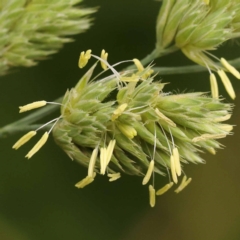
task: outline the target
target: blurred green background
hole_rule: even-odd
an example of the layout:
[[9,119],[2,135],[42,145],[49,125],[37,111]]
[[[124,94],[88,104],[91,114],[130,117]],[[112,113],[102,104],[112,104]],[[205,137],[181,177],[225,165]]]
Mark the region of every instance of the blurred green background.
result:
[[[67,239],[76,240],[170,240],[240,240],[240,195],[239,178],[240,166],[239,151],[240,133],[239,126],[235,126],[234,135],[220,141],[227,147],[223,150],[219,150],[217,155],[204,154],[207,165],[187,165],[184,169],[188,176],[193,178],[192,183],[181,193],[177,195],[172,191],[158,198],[155,209],[150,208],[148,198],[148,188],[142,186],[140,177],[123,176],[119,181],[109,183],[106,177],[98,176],[94,183],[83,189],[79,190],[73,186],[86,175],[86,169],[71,161],[61,149],[56,146],[52,138],[47,143],[30,161],[23,158],[33,144],[31,142],[17,151],[11,150],[12,144],[23,134],[19,134],[0,140],[0,240],[63,240]],[[142,58],[153,50],[155,42],[155,23],[161,2],[145,0],[113,1],[104,0],[85,0],[84,6],[100,6],[99,10],[94,16],[95,20],[92,28],[85,33],[75,37],[76,41],[66,45],[59,53],[52,56],[35,67],[15,69],[11,74],[1,77],[0,84],[0,106],[1,112],[0,127],[27,115],[19,115],[17,107],[37,100],[46,100],[51,101],[65,93],[66,89],[73,87],[81,76],[88,69],[78,70],[77,63],[80,51],[91,48],[95,54],[100,54],[101,49],[106,49],[109,53],[109,62],[114,63],[123,60],[135,58]],[[209,91],[208,72],[198,74],[159,76],[163,81],[172,83],[166,86],[166,91]],[[179,52],[156,61],[158,66],[177,66],[191,63]],[[231,77],[237,95],[233,117],[229,122],[236,125],[240,122],[240,84],[235,78]],[[228,43],[217,51],[217,56],[224,56],[228,59],[240,56],[239,46]],[[157,186],[161,186],[168,182],[166,178],[158,178]],[[228,96],[221,85],[220,91],[223,95]],[[56,113],[46,119],[46,121],[57,115]],[[232,101],[226,97],[226,101]]]

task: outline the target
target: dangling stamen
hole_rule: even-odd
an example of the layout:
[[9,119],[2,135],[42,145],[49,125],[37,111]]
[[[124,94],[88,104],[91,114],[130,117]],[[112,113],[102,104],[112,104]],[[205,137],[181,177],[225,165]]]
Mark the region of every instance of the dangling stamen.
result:
[[240,74],[233,66],[228,63],[226,59],[222,58],[220,60],[222,65],[233,75],[238,79],[240,79]]
[[176,185],[178,182],[178,181],[177,177],[175,163],[173,154],[172,156],[171,154],[170,158],[171,172],[173,181]]
[[150,164],[149,164],[147,172],[142,182],[143,185],[146,185],[150,179],[153,172],[154,166],[154,160],[151,160]]
[[96,172],[94,172],[92,177],[88,176],[83,179],[74,185],[78,188],[83,188],[89,184],[93,182],[96,175]]
[[214,74],[212,72],[210,75],[210,82],[212,97],[216,99],[220,98],[219,97],[218,86],[216,78]]
[[14,144],[12,148],[17,150],[19,148],[27,142],[34,136],[35,136],[37,132],[35,131],[31,131],[29,132],[23,136]]
[[34,109],[42,107],[46,105],[48,103],[45,101],[38,101],[22,106],[19,107],[20,111],[18,112],[20,113]]
[[118,173],[108,174],[108,177],[110,177],[109,181],[111,182],[116,180],[120,178],[121,176],[119,171]]
[[25,157],[29,159],[45,144],[49,136],[48,132],[45,132],[41,138],[28,153]]
[[156,197],[155,194],[155,190],[153,186],[151,185],[149,185],[149,196],[150,206],[153,207],[155,206]]
[[93,151],[89,162],[88,171],[88,177],[93,177],[94,169],[98,153],[98,145]]
[[87,64],[89,59],[90,59],[92,55],[91,54],[91,50],[87,50],[86,53],[83,51],[80,53],[80,55],[78,64],[79,68],[83,68]]
[[175,191],[177,193],[181,192],[192,180],[192,178],[189,178],[188,181],[186,176],[187,175],[185,175],[182,180],[181,184],[179,186]]
[[[107,61],[108,54],[109,53],[105,52],[104,48],[101,53],[101,58],[106,61]],[[107,69],[107,65],[102,61],[100,62],[103,69],[106,70]]]
[[173,185],[175,183],[171,182],[167,184],[161,188],[156,192],[156,195],[161,195],[168,191]]

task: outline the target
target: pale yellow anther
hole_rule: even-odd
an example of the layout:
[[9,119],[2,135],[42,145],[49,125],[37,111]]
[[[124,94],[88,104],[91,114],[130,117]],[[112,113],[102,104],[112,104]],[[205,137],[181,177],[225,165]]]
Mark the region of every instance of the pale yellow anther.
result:
[[98,147],[96,147],[93,151],[89,162],[88,171],[88,176],[91,177],[93,176],[94,170],[95,165],[98,153]]
[[216,99],[220,98],[219,97],[218,86],[216,78],[214,74],[212,72],[210,75],[210,82],[212,97]]
[[45,132],[41,138],[28,153],[25,157],[29,159],[45,144],[47,140],[49,135],[48,132]]
[[133,58],[133,61],[137,68],[139,72],[141,72],[145,69],[144,68],[142,64],[139,60],[135,58],[134,60]]
[[218,74],[220,77],[223,83],[226,90],[231,98],[234,99],[236,98],[235,92],[229,79],[226,74],[223,70],[218,70]]
[[100,165],[101,167],[100,172],[103,176],[105,174],[106,170],[107,167],[111,159],[113,151],[115,146],[116,140],[110,140],[109,144],[107,148],[101,148],[100,151]]
[[149,185],[149,198],[150,206],[153,207],[155,206],[156,199],[155,190],[152,185]]
[[120,178],[121,176],[119,172],[118,173],[108,174],[108,177],[110,177],[109,181],[111,182],[116,180]]
[[156,195],[162,195],[166,192],[172,187],[174,183],[172,182],[167,184],[166,185],[159,189],[156,193]]
[[215,155],[216,154],[216,150],[212,147],[210,147],[207,149],[211,154]]
[[218,127],[221,129],[225,131],[230,132],[233,130],[233,126],[228,124],[222,124]]
[[83,68],[88,62],[88,61],[91,57],[91,50],[87,50],[86,53],[83,51],[80,53],[79,61],[78,64],[79,68]]
[[160,119],[166,122],[169,126],[176,127],[176,124],[162,113],[160,112],[158,108],[156,108],[155,111],[159,118]]
[[19,107],[20,110],[19,113],[25,112],[30,110],[42,107],[46,105],[48,103],[45,101],[38,101],[22,106]]
[[[104,48],[101,53],[101,58],[106,61],[107,61],[108,55],[108,54],[109,53],[105,52]],[[105,70],[108,68],[106,64],[104,63],[106,62],[100,61],[102,68]]]
[[210,1],[211,0],[203,0],[203,2],[207,5],[209,5]]
[[112,117],[111,118],[112,121],[115,121],[121,114],[122,116],[123,111],[124,112],[128,105],[129,104],[125,103],[123,104],[122,104],[119,106],[118,107],[113,113]]
[[107,159],[106,161],[107,155],[107,149],[105,148],[101,148],[100,151],[100,164],[101,170],[100,168],[100,172],[103,176],[105,173],[105,169],[106,163]]
[[178,182],[176,171],[174,157],[175,156],[171,155],[170,160],[171,173],[172,177],[174,183],[177,184]]
[[116,142],[115,138],[114,140],[110,140],[109,144],[106,151],[106,168],[109,163],[111,159],[113,152]]
[[137,131],[131,126],[126,124],[121,123],[117,123],[117,126],[122,133],[127,137],[130,139],[132,139],[137,135]]
[[27,142],[34,136],[36,135],[36,131],[31,131],[29,132],[23,136],[14,144],[12,148],[17,150],[19,148]]
[[93,182],[96,175],[95,171],[92,177],[88,176],[83,179],[77,183],[76,182],[75,187],[79,188],[83,188]]
[[124,82],[138,82],[140,78],[138,77],[140,76],[134,75],[130,76],[126,76],[128,77],[122,76],[121,76],[120,80]]
[[179,153],[177,148],[175,148],[177,147],[173,148],[173,154],[175,167],[177,176],[181,176],[181,167]]
[[149,181],[153,172],[154,168],[154,160],[151,160],[150,164],[149,164],[147,172],[142,182],[143,185],[146,185]]
[[221,122],[226,121],[230,119],[232,115],[231,114],[227,114],[227,115],[220,117],[214,118],[213,121],[216,122]]
[[181,183],[177,189],[174,191],[177,193],[181,192],[185,187],[186,189],[187,184],[188,186],[189,184],[192,180],[192,178],[188,178],[188,180],[186,176],[184,176]]
[[224,67],[233,75],[238,79],[240,79],[240,74],[238,70],[233,67],[233,66],[228,63],[226,59],[222,58],[221,57],[221,62]]
[[[192,142],[196,143],[194,142],[205,141],[211,139],[218,139],[225,138],[226,136],[226,134],[204,134],[202,135],[194,138],[193,137]],[[218,128],[221,128],[222,124],[221,126]]]

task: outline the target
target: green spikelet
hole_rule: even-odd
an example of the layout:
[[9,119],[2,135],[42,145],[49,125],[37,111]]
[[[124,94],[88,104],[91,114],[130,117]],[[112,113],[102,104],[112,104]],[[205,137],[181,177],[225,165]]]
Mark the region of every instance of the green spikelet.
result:
[[[171,169],[170,157],[174,148],[178,148],[181,163],[191,162],[196,163],[204,163],[203,159],[199,156],[199,152],[208,151],[215,154],[215,149],[221,148],[220,144],[215,140],[230,134],[231,126],[218,122],[232,111],[232,105],[224,103],[220,100],[210,98],[204,93],[168,94],[163,93],[164,84],[160,82],[154,82],[152,77],[132,83],[121,82],[121,74],[130,78],[134,72],[120,74],[120,80],[114,75],[95,81],[91,81],[92,74],[96,64],[82,77],[77,86],[66,93],[61,110],[61,118],[53,129],[53,135],[57,144],[73,159],[88,167],[90,157],[96,146],[100,149],[108,146],[111,140],[116,140],[112,155],[107,168],[110,173],[119,172],[141,176],[145,175],[151,160],[155,160],[154,172],[161,175],[165,175],[164,169]],[[101,155],[97,155],[94,171],[100,174],[101,164]],[[212,121],[217,118],[219,121]]]
[[64,43],[71,42],[72,40],[69,36],[83,32],[90,27],[90,22],[89,15],[96,11],[96,9],[90,8],[80,8],[73,5],[79,4],[83,0],[63,0],[59,1],[55,0],[30,0],[0,0],[0,31],[1,35],[0,42],[0,75],[5,74],[11,66],[20,66],[29,67],[37,64],[37,61],[45,58],[49,55],[54,53],[63,46]]

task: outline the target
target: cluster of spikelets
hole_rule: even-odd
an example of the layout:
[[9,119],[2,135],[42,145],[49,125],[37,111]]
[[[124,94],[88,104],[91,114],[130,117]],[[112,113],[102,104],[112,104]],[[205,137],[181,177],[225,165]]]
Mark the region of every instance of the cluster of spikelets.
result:
[[[61,105],[61,116],[49,122],[52,126],[25,157],[29,158],[39,150],[46,141],[51,130],[56,143],[62,148],[71,159],[77,161],[88,169],[87,177],[75,185],[80,189],[94,181],[96,174],[108,175],[110,181],[114,181],[121,177],[121,173],[141,176],[143,185],[148,184],[152,177],[152,183],[149,184],[150,202],[151,207],[155,205],[155,196],[162,194],[179,181],[179,177],[183,174],[183,163],[201,163],[205,161],[199,156],[199,152],[208,151],[213,154],[222,146],[216,139],[223,138],[231,132],[232,126],[221,122],[228,120],[231,116],[232,105],[224,103],[220,100],[211,98],[204,93],[167,94],[162,91],[165,84],[154,80],[153,72],[150,66],[144,69],[140,62],[136,59],[132,60],[136,64],[136,69],[119,72],[107,62],[107,53],[103,51],[101,57],[94,56],[89,49],[86,53],[82,52],[80,56],[79,66],[84,67],[90,58],[94,57],[101,61],[104,72],[111,70],[113,74],[100,78],[101,74],[96,77],[91,77],[97,64],[93,65],[81,79],[75,87],[67,91]],[[154,174],[166,175],[167,172],[171,181],[155,192]],[[12,147],[17,149],[36,134],[37,130],[27,133]],[[46,105],[47,101],[40,101],[20,107],[20,112],[26,111]],[[175,191],[179,192],[188,185],[191,180],[184,176],[182,181]]]
[[[238,79],[240,79],[240,73],[223,58],[219,59],[210,53],[209,51],[214,50],[219,46],[226,41],[240,36],[240,2],[237,0],[207,0],[164,0],[157,21],[157,44],[156,46],[159,51],[172,45],[174,45],[180,49],[187,57],[198,64],[208,68],[210,75],[210,81],[212,93],[212,97],[217,98],[219,97],[217,81],[213,72],[217,72],[224,85],[225,88],[231,98],[235,99],[235,93],[231,83],[225,72],[230,72]],[[215,62],[215,59],[221,63],[221,65]]]
[[0,31],[1,35],[0,42],[0,75],[6,73],[9,68],[13,66],[23,66],[27,67],[35,65],[37,60],[43,59],[47,56],[56,52],[65,43],[73,40],[68,36],[80,33],[88,29],[90,24],[89,14],[93,13],[96,9],[88,8],[81,8],[73,6],[83,1],[81,0],[0,0]]

